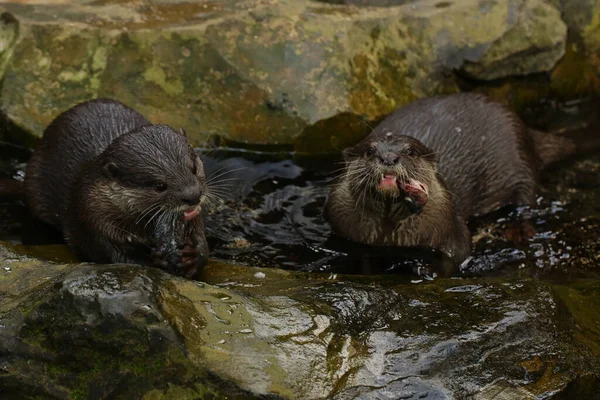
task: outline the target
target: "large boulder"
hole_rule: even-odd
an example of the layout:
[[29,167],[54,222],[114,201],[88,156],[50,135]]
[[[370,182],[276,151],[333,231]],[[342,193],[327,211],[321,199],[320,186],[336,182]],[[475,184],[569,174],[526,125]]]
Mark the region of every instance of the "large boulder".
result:
[[273,269],[256,269],[212,262],[207,268],[203,283],[180,279],[151,268],[121,265],[109,266],[46,264],[0,247],[0,391],[9,398],[131,398],[164,399],[270,396],[288,399],[398,399],[500,398],[521,399],[578,394],[579,398],[592,398],[600,381],[600,332],[597,327],[600,281],[552,284],[530,279],[444,279],[418,284],[400,282],[388,277],[351,277],[296,274]]
[[14,49],[15,42],[17,41],[19,30],[19,22],[10,14],[5,12],[0,14],[0,76],[3,76],[7,65]]
[[[551,72],[566,51],[567,27],[561,18],[560,3],[542,0],[485,0],[439,1],[385,2],[388,7],[329,4],[304,0],[294,2],[231,0],[214,3],[194,3],[163,0],[151,3],[66,1],[51,5],[3,3],[6,12],[20,24],[19,37],[5,71],[0,96],[0,108],[12,123],[39,137],[47,124],[60,112],[80,101],[100,96],[114,97],[136,108],[152,120],[187,129],[195,146],[217,141],[227,145],[279,145],[309,153],[336,151],[356,141],[368,129],[363,117],[371,122],[413,99],[440,93],[459,91],[460,80],[481,81]],[[556,86],[565,80],[571,89],[572,73],[555,74]],[[593,28],[584,29],[590,48],[594,48]],[[592,84],[587,81],[579,91],[589,91]],[[582,19],[574,15],[575,24]]]

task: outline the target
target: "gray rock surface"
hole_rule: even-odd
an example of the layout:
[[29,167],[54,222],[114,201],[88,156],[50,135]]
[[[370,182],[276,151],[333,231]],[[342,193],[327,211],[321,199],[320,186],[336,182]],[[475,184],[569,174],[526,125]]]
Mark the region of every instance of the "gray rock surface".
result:
[[[288,2],[272,0],[258,2],[248,0],[195,3],[162,0],[150,3],[143,2],[65,1],[50,6],[13,0],[1,5],[20,25],[18,40],[13,46],[0,93],[0,110],[18,126],[38,137],[54,116],[78,102],[98,96],[114,97],[136,108],[153,121],[186,128],[196,146],[219,139],[225,146],[268,145],[291,146],[302,152],[334,152],[356,141],[367,129],[361,118],[372,121],[417,98],[459,90],[458,74],[480,81],[550,72],[565,53],[567,26],[561,18],[561,3],[543,0],[465,0],[449,2],[422,0],[384,7],[328,4],[306,0]],[[595,72],[574,86],[572,71],[552,74],[552,85],[573,88],[585,92],[595,89]],[[578,25],[592,48],[595,44],[591,30],[580,25],[588,22],[577,8],[565,4],[567,22]],[[539,98],[547,95],[548,83],[535,90]],[[599,6],[588,1],[585,5],[593,13]],[[581,59],[594,67],[594,57]],[[495,96],[509,102],[506,92]],[[533,97],[529,93],[510,97]]]
[[4,74],[7,64],[11,57],[19,32],[19,23],[10,13],[1,13],[0,16],[0,75]]
[[46,264],[0,249],[0,390],[14,399],[24,395],[60,398],[199,398],[210,393],[219,398],[248,398],[249,394],[294,399],[418,399],[447,399],[474,396],[478,399],[547,397],[586,382],[599,383],[599,335],[594,304],[600,305],[597,281],[569,284],[548,284],[528,279],[438,280],[422,284],[395,283],[393,278],[302,275],[271,269],[263,270],[216,263],[208,266],[203,283],[172,277],[155,269],[130,266],[101,266]]

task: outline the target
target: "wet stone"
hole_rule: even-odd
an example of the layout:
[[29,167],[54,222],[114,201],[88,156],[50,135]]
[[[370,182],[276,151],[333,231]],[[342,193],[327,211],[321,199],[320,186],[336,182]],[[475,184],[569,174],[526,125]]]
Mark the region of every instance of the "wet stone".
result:
[[186,128],[191,142],[198,147],[212,142],[231,147],[269,146],[311,154],[333,154],[364,137],[368,126],[400,106],[418,98],[467,89],[481,90],[521,110],[546,98],[574,99],[600,92],[597,57],[598,39],[597,2],[586,1],[512,0],[419,1],[399,0],[264,1],[230,0],[197,2],[164,0],[142,3],[127,1],[61,1],[49,6],[36,2],[4,1],[0,10],[0,73],[4,82],[0,91],[0,109],[9,122],[24,131],[16,140],[26,142],[38,137],[56,115],[82,101],[97,97],[114,97],[142,112],[150,121]]
[[11,263],[11,272],[0,272],[0,364],[0,390],[15,399],[21,394],[62,398],[120,397],[144,394],[167,399],[182,395],[245,398],[268,394],[290,399],[349,398],[422,398],[441,399],[474,397],[487,400],[499,395],[544,396],[573,387],[583,390],[580,383],[598,378],[593,373],[599,369],[597,315],[581,311],[581,304],[599,303],[600,281],[595,280],[569,285],[549,284],[527,278],[442,279],[415,285],[391,278],[378,285],[372,277],[336,277],[262,269],[266,277],[257,284],[256,269],[215,262],[208,264],[202,285],[149,268],[130,266],[93,266],[32,263],[2,249],[2,264]]

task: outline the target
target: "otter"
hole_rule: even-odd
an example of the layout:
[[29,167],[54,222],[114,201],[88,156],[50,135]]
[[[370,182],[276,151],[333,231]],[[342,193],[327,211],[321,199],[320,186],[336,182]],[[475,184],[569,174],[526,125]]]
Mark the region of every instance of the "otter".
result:
[[153,124],[135,110],[119,102],[108,99],[96,99],[81,103],[58,115],[45,130],[42,138],[27,166],[25,180],[25,200],[34,217],[60,230],[69,246],[81,260],[99,263],[130,263],[156,266],[175,274],[194,278],[208,259],[208,249],[201,206],[205,198],[206,182],[202,162],[189,143],[184,131],[176,131],[167,125]]
[[467,225],[468,218],[488,213],[505,205],[534,206],[536,199],[536,187],[540,173],[545,166],[577,153],[577,142],[574,138],[529,129],[513,111],[483,95],[472,92],[426,98],[412,102],[389,115],[362,141],[344,151],[345,165],[341,175],[333,185],[324,206],[324,217],[329,221],[335,234],[368,245],[433,248],[446,254],[457,263],[464,261],[471,253],[471,235]]

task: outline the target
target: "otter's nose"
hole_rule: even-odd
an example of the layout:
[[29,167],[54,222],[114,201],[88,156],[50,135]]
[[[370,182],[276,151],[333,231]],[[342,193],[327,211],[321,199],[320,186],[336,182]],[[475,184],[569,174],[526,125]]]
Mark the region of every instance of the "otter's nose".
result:
[[392,166],[398,163],[399,159],[400,158],[396,155],[398,154],[391,153],[387,153],[380,156],[379,157],[380,162],[384,165],[387,166]]
[[200,191],[198,187],[190,187],[183,190],[182,191],[180,197],[181,201],[185,204],[190,206],[194,206],[198,204],[200,201]]

